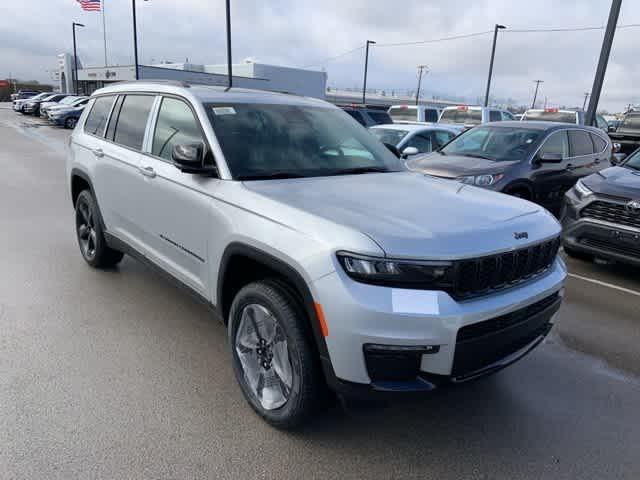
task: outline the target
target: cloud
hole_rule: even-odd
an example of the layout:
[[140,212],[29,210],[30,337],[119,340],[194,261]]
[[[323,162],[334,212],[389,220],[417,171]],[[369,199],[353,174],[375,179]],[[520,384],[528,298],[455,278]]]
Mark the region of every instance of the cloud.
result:
[[[604,32],[516,33],[511,30],[536,27],[605,25],[610,2],[587,0],[560,3],[556,0],[407,0],[400,2],[385,0],[326,0],[319,2],[284,0],[234,0],[232,4],[233,50],[236,62],[248,56],[264,62],[298,66],[312,64],[362,45],[369,38],[381,44],[430,39],[491,30],[496,22],[508,25],[508,30],[499,34],[492,93],[495,98],[514,98],[524,105],[531,100],[534,79],[543,78],[540,95],[554,105],[581,105],[584,93],[591,88]],[[71,21],[83,22],[87,27],[78,31],[78,48],[85,65],[99,65],[103,63],[101,14],[82,12],[74,0],[32,0],[0,7],[0,57],[2,61],[0,76],[7,76],[10,70],[20,77],[47,80],[45,69],[55,67],[55,53],[71,50]],[[369,85],[374,88],[414,89],[416,81],[416,64],[427,64],[431,70],[424,80],[424,93],[465,97],[471,102],[484,94],[492,36],[488,35],[426,45],[399,47],[373,47],[371,51]],[[142,63],[165,60],[198,63],[225,63],[225,23],[224,0],[137,1],[140,58]],[[618,31],[600,105],[611,110],[619,110],[630,102],[640,101],[633,87],[640,83],[640,70],[636,65],[634,40],[640,32],[639,28]],[[109,59],[112,64],[133,64],[131,3],[105,0]],[[339,59],[325,63],[330,85],[344,87],[361,86],[364,51],[360,49]],[[619,24],[640,22],[640,2],[625,2]]]

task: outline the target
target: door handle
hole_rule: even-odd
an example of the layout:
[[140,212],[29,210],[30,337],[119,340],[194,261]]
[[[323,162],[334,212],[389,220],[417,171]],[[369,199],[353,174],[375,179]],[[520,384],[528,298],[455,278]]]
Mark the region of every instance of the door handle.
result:
[[139,170],[141,174],[145,176],[150,178],[154,178],[156,175],[156,173],[152,166],[148,166],[144,167],[140,167]]
[[575,169],[576,168],[573,164],[569,164],[565,167],[567,168],[565,169],[570,171]]
[[92,152],[96,157],[103,157],[104,155],[104,153],[102,149],[100,148],[95,148],[97,149],[93,149]]

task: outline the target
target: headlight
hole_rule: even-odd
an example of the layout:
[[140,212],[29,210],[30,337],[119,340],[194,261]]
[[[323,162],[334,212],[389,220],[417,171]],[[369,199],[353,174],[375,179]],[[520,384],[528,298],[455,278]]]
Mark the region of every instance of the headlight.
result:
[[586,186],[583,182],[581,178],[580,180],[578,180],[574,187],[574,191],[577,197],[580,199],[593,194],[593,191]]
[[338,258],[347,275],[357,281],[372,284],[403,288],[438,289],[450,288],[454,281],[454,268],[452,262],[442,261],[414,261],[394,260],[381,258],[361,256],[344,252],[338,252]]
[[458,181],[463,182],[461,183],[484,187],[492,185],[496,183],[504,177],[504,174],[487,174],[483,175],[473,176],[468,176],[458,177]]

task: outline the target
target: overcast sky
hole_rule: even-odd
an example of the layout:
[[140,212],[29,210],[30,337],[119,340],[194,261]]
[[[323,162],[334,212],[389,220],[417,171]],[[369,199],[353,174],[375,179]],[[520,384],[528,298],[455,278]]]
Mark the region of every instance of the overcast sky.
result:
[[[362,87],[363,48],[336,60],[323,63],[324,59],[358,47],[370,38],[380,44],[426,40],[491,30],[496,22],[510,27],[499,35],[491,95],[501,99],[512,98],[523,104],[532,102],[534,79],[544,79],[538,98],[548,97],[549,105],[582,106],[583,94],[591,88],[604,31],[545,33],[515,33],[508,30],[533,28],[600,26],[606,24],[610,0],[320,0],[232,0],[233,46],[234,62],[248,57],[262,62],[296,66],[316,65],[327,70],[329,86]],[[103,65],[102,34],[102,15],[96,12],[83,12],[75,0],[32,0],[25,2],[0,1],[0,79],[9,76],[47,81],[47,69],[56,68],[56,54],[72,50],[71,21],[83,22],[87,27],[78,32],[79,57],[89,66]],[[431,70],[422,84],[426,95],[452,95],[473,101],[484,94],[492,36],[488,34],[471,38],[413,46],[391,47],[372,47],[370,55],[369,87],[388,89],[414,89],[417,81],[416,64],[427,64]],[[224,0],[137,0],[140,63],[165,60],[198,63],[225,63]],[[616,112],[630,102],[639,103],[640,71],[636,46],[640,37],[640,28],[628,28],[617,31],[600,106]],[[111,64],[133,64],[131,6],[130,0],[105,0],[109,60]],[[640,1],[624,0],[619,25],[640,23]]]

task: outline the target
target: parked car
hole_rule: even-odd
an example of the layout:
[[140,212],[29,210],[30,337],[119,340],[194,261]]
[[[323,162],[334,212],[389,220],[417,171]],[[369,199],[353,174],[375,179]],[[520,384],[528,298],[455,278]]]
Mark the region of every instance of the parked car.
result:
[[461,106],[446,107],[442,112],[439,119],[439,123],[454,124],[461,125],[466,128],[470,128],[476,125],[492,122],[514,120],[514,116],[510,112],[491,107],[472,106],[460,105]]
[[53,94],[40,99],[33,98],[26,102],[25,107],[24,105],[23,113],[27,114],[31,114],[35,116],[39,116],[40,110],[40,105],[45,102],[52,102],[56,103],[68,96],[67,94]]
[[57,101],[47,101],[40,103],[39,114],[42,118],[47,118],[47,113],[49,109],[53,107],[66,106],[72,105],[76,101],[81,98],[87,98],[85,97],[81,97],[74,95],[69,95]]
[[640,266],[640,150],[638,150],[621,164],[601,171],[596,175],[589,176],[578,181],[574,187],[565,195],[565,208],[562,218],[564,229],[563,243],[565,252],[571,257],[588,258],[597,257]]
[[[530,109],[525,112],[520,120],[525,121],[545,121],[567,123],[579,125],[585,125],[585,112],[581,110],[563,110],[556,108],[546,108],[544,109]],[[605,132],[609,132],[609,127],[607,122],[602,115],[596,113],[596,127]]]
[[409,172],[373,135],[338,108],[321,100],[277,93],[168,82],[121,82],[96,91],[71,136],[66,169],[80,253],[88,265],[98,268],[113,267],[127,253],[154,266],[203,300],[228,329],[231,361],[240,389],[253,409],[268,422],[279,428],[292,428],[313,413],[327,386],[345,396],[361,397],[430,390],[449,381],[460,382],[492,373],[523,357],[543,340],[561,303],[566,267],[558,256],[561,228],[557,221],[536,204]]
[[394,123],[407,122],[422,122],[437,123],[441,112],[440,108],[421,105],[397,105],[389,108],[388,113]]
[[416,157],[407,162],[407,167],[411,170],[454,180],[505,193],[536,202],[559,215],[565,192],[571,188],[578,179],[589,175],[609,166],[612,153],[612,144],[608,137],[599,129],[547,122],[501,122],[494,124],[479,126],[462,134],[436,153]]
[[13,110],[20,113],[25,113],[25,108],[27,103],[33,101],[44,99],[52,95],[52,92],[44,92],[39,94],[32,97],[28,97],[23,99],[17,99],[13,101]]
[[434,151],[447,143],[460,133],[460,129],[442,124],[426,124],[401,124],[379,125],[370,127],[370,131],[382,142],[386,144],[394,145],[402,155],[406,158],[419,154],[428,153]]
[[48,120],[55,125],[62,126],[68,129],[74,129],[84,109],[88,99],[78,102],[77,106],[73,106],[61,108],[53,108],[48,110]]
[[388,124],[393,123],[393,121],[386,111],[379,109],[354,105],[355,106],[340,106],[344,111],[354,118],[357,122],[366,127],[381,124]]
[[41,93],[40,91],[36,90],[21,89],[17,92],[10,95],[10,98],[12,102],[16,100],[25,99],[33,97]]
[[613,141],[620,144],[622,153],[629,154],[640,148],[640,112],[628,112],[623,118],[615,132],[610,132],[609,135]]

